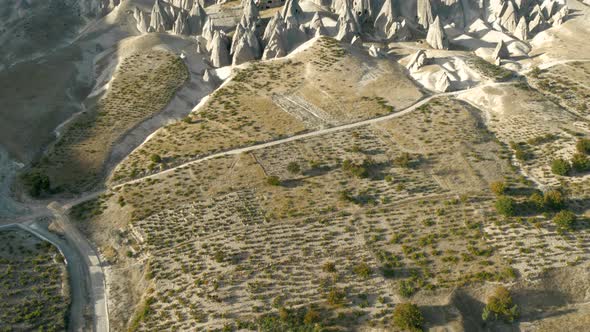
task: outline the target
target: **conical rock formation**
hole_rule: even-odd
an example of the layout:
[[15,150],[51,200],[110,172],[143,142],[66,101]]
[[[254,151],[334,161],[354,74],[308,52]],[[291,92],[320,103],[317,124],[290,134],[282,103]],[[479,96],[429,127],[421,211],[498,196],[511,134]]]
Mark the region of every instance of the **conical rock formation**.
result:
[[207,21],[208,16],[204,9],[201,5],[199,1],[196,2],[192,7],[189,13],[188,20],[188,24],[191,35],[197,35],[202,34],[204,26]]
[[215,67],[221,67],[226,66],[230,64],[230,58],[229,51],[228,38],[223,31],[218,30],[214,32],[213,37],[211,41],[211,54],[210,58],[211,64]]
[[426,41],[432,48],[437,49],[448,49],[448,40],[441,22],[439,17],[437,16],[433,23],[430,26],[427,36]]
[[511,56],[506,45],[504,41],[500,40],[497,45],[492,55],[493,60],[501,59],[505,59]]
[[524,41],[528,40],[528,36],[529,32],[528,25],[524,16],[522,17],[521,17],[519,22],[514,32],[514,36],[520,40]]
[[391,26],[394,25],[397,14],[394,7],[393,0],[385,0],[381,9],[375,20],[374,26],[377,33],[382,37],[387,37],[388,33],[391,29]]
[[271,59],[282,57],[286,55],[286,51],[283,45],[281,34],[280,30],[275,29],[275,30],[271,36],[265,49],[262,56],[262,60],[266,60]]
[[426,30],[430,29],[430,25],[434,22],[434,16],[431,3],[431,0],[417,0],[417,11],[418,23]]
[[361,31],[361,29],[357,18],[348,5],[345,1],[345,7],[342,12],[338,19],[338,33],[335,39],[346,42],[350,42],[354,36],[359,35]]
[[156,32],[164,32],[171,28],[171,19],[166,11],[165,6],[160,0],[156,0],[152,9],[151,14],[150,23],[149,28]]

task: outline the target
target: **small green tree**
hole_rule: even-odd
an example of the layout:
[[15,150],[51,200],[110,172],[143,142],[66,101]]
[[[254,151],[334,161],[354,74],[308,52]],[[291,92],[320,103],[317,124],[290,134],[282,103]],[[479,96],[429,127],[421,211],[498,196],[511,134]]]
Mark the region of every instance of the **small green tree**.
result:
[[571,163],[573,169],[578,172],[585,172],[590,170],[590,159],[584,154],[580,153],[576,153],[572,158]]
[[495,291],[493,295],[488,298],[487,303],[482,314],[482,319],[485,320],[493,319],[495,320],[502,319],[508,322],[512,322],[519,317],[519,313],[518,306],[513,304],[513,300],[509,291],[505,286],[499,286]]
[[362,262],[362,263],[355,265],[353,269],[353,272],[357,275],[362,278],[367,279],[369,278],[372,272],[372,270],[366,263]]
[[268,176],[266,180],[268,185],[275,186],[280,186],[281,182],[280,178],[277,176]]
[[294,162],[290,162],[287,166],[287,169],[290,173],[295,174],[300,173],[301,169],[298,163],[293,161]]
[[567,210],[563,210],[556,214],[553,220],[553,221],[556,225],[561,231],[570,231],[572,230],[576,220],[576,215],[572,212]]
[[561,158],[557,158],[559,159],[554,159],[551,164],[551,169],[554,174],[562,176],[568,176],[571,170],[571,166],[569,162]]
[[150,156],[150,160],[154,163],[160,163],[162,160],[161,156],[157,154],[153,154]]
[[514,200],[510,197],[503,195],[497,198],[495,205],[495,207],[498,213],[504,216],[512,216],[516,213],[516,209]]
[[529,196],[528,200],[531,205],[535,208],[539,210],[543,210],[544,208],[544,198],[542,194],[538,192],[535,192]]
[[400,329],[407,331],[421,331],[424,322],[424,318],[422,313],[417,305],[410,303],[400,303],[395,306],[393,313],[393,322],[394,326]]
[[581,138],[577,141],[576,146],[576,147],[579,153],[588,154],[590,154],[590,139],[585,138]]

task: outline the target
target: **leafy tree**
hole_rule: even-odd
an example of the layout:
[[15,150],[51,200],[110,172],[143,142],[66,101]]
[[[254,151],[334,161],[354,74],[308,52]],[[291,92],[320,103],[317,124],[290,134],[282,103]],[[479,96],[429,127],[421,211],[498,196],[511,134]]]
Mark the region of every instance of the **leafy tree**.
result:
[[33,197],[38,197],[45,192],[49,191],[51,186],[49,177],[45,174],[38,171],[32,171],[34,172],[27,173],[22,176],[23,183],[28,187],[29,194]]
[[290,173],[295,174],[300,173],[301,169],[298,163],[296,162],[291,162],[287,165],[287,169]]
[[569,162],[561,158],[557,158],[559,159],[554,159],[551,164],[551,169],[554,174],[562,176],[568,176],[571,170],[571,166]]
[[504,216],[512,216],[516,213],[516,209],[514,200],[510,197],[503,195],[498,197],[496,203],[495,202],[495,207],[498,213]]
[[417,305],[410,303],[400,303],[395,306],[393,313],[393,323],[397,328],[408,331],[421,331],[424,322],[424,318],[422,313]]
[[493,295],[488,298],[487,303],[482,314],[482,319],[485,320],[493,319],[495,320],[502,319],[507,322],[512,322],[519,317],[519,313],[518,306],[514,304],[510,293],[508,289],[503,286],[499,286],[495,291]]
[[576,147],[579,153],[588,154],[590,154],[590,139],[585,138],[581,138],[577,141],[576,146]]
[[530,195],[528,199],[529,203],[537,209],[539,210],[543,210],[544,208],[544,196],[540,193],[538,192],[534,192],[534,193]]
[[327,303],[335,306],[343,304],[344,301],[346,296],[345,292],[343,290],[336,287],[334,287],[327,293],[326,297]]
[[553,220],[553,221],[561,231],[571,231],[576,220],[576,215],[572,212],[567,210],[563,210],[556,214]]

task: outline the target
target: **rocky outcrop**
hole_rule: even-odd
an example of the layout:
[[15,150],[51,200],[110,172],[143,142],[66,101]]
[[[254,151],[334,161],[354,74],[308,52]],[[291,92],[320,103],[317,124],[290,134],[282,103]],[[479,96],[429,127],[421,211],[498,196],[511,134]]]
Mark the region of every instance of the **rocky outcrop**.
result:
[[541,5],[540,7],[545,18],[548,19],[550,18],[557,13],[558,7],[558,3],[553,0],[544,0]]
[[393,0],[385,0],[382,7],[377,16],[374,23],[375,30],[378,35],[383,38],[387,38],[393,25],[397,22],[395,20],[398,15],[397,15]]
[[232,64],[237,65],[241,64],[245,62],[255,60],[258,56],[257,51],[255,45],[251,45],[251,38],[249,38],[249,32],[245,32],[238,41],[235,51],[233,55]]
[[273,17],[268,22],[263,35],[262,39],[264,43],[268,43],[272,35],[277,28],[280,31],[284,31],[285,27],[285,23],[284,23],[282,15],[277,11]]
[[425,30],[429,30],[430,26],[434,21],[434,17],[432,7],[431,0],[417,0],[417,12],[418,24],[422,26]]
[[148,25],[146,21],[145,16],[143,12],[138,10],[136,21],[136,27],[138,31],[142,33],[146,33],[148,30]]
[[173,26],[172,33],[179,35],[189,35],[190,31],[187,20],[188,16],[185,11],[181,11],[178,15],[176,20]]
[[368,51],[369,55],[376,58],[381,57],[381,49],[376,46],[374,44],[370,46]]
[[518,17],[517,10],[512,0],[505,1],[505,7],[502,15],[500,21],[501,26],[512,34],[515,30],[518,22]]
[[232,39],[230,50],[230,54],[234,54],[237,47],[239,41],[246,31],[246,28],[240,23],[238,23],[234,32]]
[[524,16],[522,17],[521,17],[519,22],[513,34],[514,36],[520,40],[524,41],[528,40],[528,36],[529,32],[528,25]]
[[568,14],[569,13],[569,9],[566,4],[551,18],[551,22],[552,26],[558,26],[562,24],[564,22],[563,21]]
[[321,18],[319,12],[316,12],[313,17],[311,21],[309,26],[311,31],[315,37],[326,35],[326,30]]
[[546,21],[543,13],[538,5],[536,5],[531,13],[532,18],[530,22],[528,27],[529,29],[529,33],[534,34],[538,33],[539,32],[543,29],[546,24]]
[[213,35],[211,42],[211,54],[210,58],[211,64],[215,67],[221,67],[226,66],[230,64],[230,57],[229,50],[228,39],[224,32],[219,30],[216,30]]
[[430,26],[427,36],[426,41],[432,48],[437,49],[448,49],[448,40],[445,32],[439,17],[437,16],[434,21]]
[[349,44],[354,47],[359,47],[359,48],[363,46],[363,43],[360,37],[358,36],[354,36]]
[[162,2],[161,0],[156,0],[152,8],[149,28],[153,31],[158,32],[164,32],[172,28],[171,18],[166,10],[166,6]]
[[299,0],[287,0],[287,1],[284,6],[281,14],[285,21],[285,22],[290,21],[298,25],[298,24],[302,23],[300,19],[303,12],[299,4]]
[[254,2],[254,0],[246,0],[245,2],[244,0],[243,14],[241,18],[240,23],[245,27],[249,27],[255,25],[259,17],[259,13],[258,8]]
[[277,29],[275,29],[271,36],[265,49],[262,56],[262,60],[266,60],[271,59],[282,57],[286,55],[286,51],[282,39],[281,32]]
[[350,42],[354,36],[360,35],[361,30],[360,25],[357,18],[355,14],[351,9],[346,1],[343,9],[338,19],[338,33],[336,39],[346,42]]
[[435,84],[435,90],[441,92],[446,92],[450,91],[451,83],[448,75],[446,71],[444,70],[443,70],[440,75]]
[[496,61],[500,59],[505,59],[510,57],[510,53],[504,41],[500,39],[500,41],[497,45],[492,55],[492,58]]
[[212,41],[214,35],[215,29],[213,22],[209,16],[202,30],[202,35],[208,43],[207,45],[207,49],[210,50],[210,45]]
[[427,60],[427,56],[425,51],[424,50],[420,50],[413,54],[408,63],[406,67],[411,73],[415,72],[419,70],[426,64]]
[[204,26],[207,21],[208,17],[206,12],[198,0],[196,3],[192,7],[189,13],[187,22],[191,35],[198,35],[202,34]]
[[354,0],[353,3],[352,8],[359,18],[359,23],[363,24],[364,22],[371,21],[374,16],[376,11],[379,8],[374,8],[375,5],[373,0]]

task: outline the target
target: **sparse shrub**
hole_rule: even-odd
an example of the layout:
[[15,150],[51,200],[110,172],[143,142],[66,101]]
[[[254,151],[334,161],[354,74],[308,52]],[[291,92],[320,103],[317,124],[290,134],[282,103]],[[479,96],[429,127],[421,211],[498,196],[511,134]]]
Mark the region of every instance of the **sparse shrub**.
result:
[[544,198],[542,194],[538,192],[535,192],[529,196],[528,201],[533,207],[539,210],[545,209],[544,208]]
[[335,306],[343,304],[344,301],[346,296],[345,292],[343,290],[336,287],[334,287],[327,293],[326,297],[327,303]]
[[514,200],[510,197],[502,195],[497,198],[495,205],[495,207],[498,213],[504,216],[512,216],[516,213],[516,209]]
[[513,304],[513,301],[510,293],[508,289],[503,286],[499,286],[495,291],[493,295],[488,298],[487,303],[482,314],[482,319],[485,320],[492,319],[496,320],[501,319],[505,320],[507,322],[512,322],[519,317],[519,313],[518,306]]
[[409,153],[405,152],[403,153],[394,159],[394,164],[398,166],[399,167],[406,168],[410,168],[412,165],[412,157]]
[[362,164],[360,165],[356,164],[350,160],[346,159],[342,164],[342,169],[349,174],[358,178],[364,178],[368,177],[369,174],[366,166],[368,166],[368,162],[366,161]]
[[553,221],[559,229],[559,230],[564,231],[570,231],[572,230],[576,220],[576,216],[573,212],[566,210],[564,210],[557,213],[553,219]]
[[336,272],[336,267],[334,262],[327,262],[323,264],[322,270],[325,272],[332,273]]
[[490,184],[490,188],[493,193],[499,196],[504,194],[506,192],[507,188],[507,187],[504,181],[497,181]]
[[562,176],[568,176],[571,170],[571,166],[569,162],[561,158],[557,158],[559,159],[554,159],[551,164],[551,169],[554,174]]
[[304,319],[304,323],[307,324],[313,324],[319,322],[321,317],[320,316],[319,312],[316,311],[312,308],[308,308],[308,309],[305,314]]
[[393,313],[393,322],[394,326],[405,331],[421,331],[424,322],[424,318],[422,313],[417,305],[410,303],[400,303],[395,306]]
[[301,169],[298,163],[296,162],[291,162],[287,165],[287,169],[290,173],[295,174],[297,174],[301,172]]
[[365,279],[369,278],[372,272],[371,268],[365,263],[364,262],[359,264],[358,264],[353,268],[353,272],[360,277],[365,278]]

